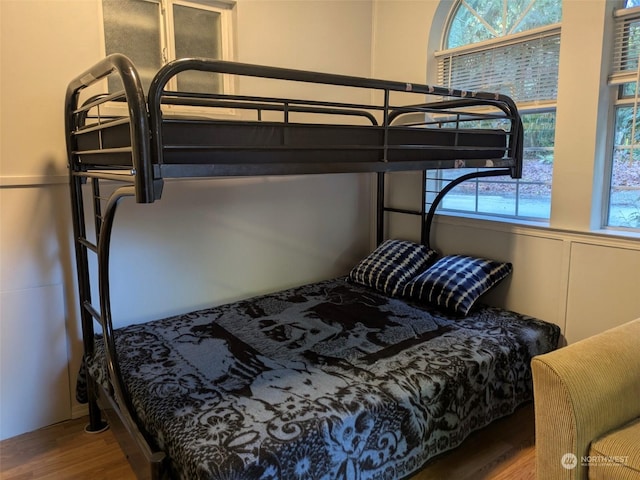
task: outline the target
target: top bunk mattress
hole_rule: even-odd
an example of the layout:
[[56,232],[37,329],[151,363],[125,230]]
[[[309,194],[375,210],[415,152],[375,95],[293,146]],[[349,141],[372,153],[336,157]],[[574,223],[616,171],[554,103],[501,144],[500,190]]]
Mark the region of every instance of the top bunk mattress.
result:
[[[507,133],[499,129],[472,129],[391,127],[347,125],[313,124],[249,121],[227,121],[174,116],[162,121],[162,156],[155,156],[154,160],[161,158],[164,164],[318,163],[335,162],[345,163],[378,162],[386,158],[388,162],[491,160],[497,161],[505,156],[507,147]],[[129,125],[122,124],[92,132],[78,137],[78,150],[90,153],[80,154],[80,161],[91,165],[122,166],[131,164],[131,154],[126,151],[107,151],[130,146]]]
[[[177,478],[201,479],[256,478],[403,478],[419,470],[431,457],[459,445],[469,433],[509,413],[532,396],[530,358],[557,347],[559,327],[513,312],[482,306],[465,318],[454,318],[419,305],[392,298],[342,279],[334,279],[209,309],[116,330],[116,343],[124,378],[139,417],[149,433],[170,458],[171,469]],[[88,370],[99,383],[108,388],[102,342],[97,341],[95,355],[87,359]]]

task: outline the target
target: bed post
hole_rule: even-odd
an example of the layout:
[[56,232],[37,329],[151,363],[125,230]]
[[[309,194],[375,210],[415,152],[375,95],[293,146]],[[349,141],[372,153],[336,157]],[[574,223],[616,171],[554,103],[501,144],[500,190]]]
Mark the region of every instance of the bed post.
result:
[[[421,191],[422,193],[420,213],[421,217],[421,244],[431,248],[430,240],[428,231],[427,226],[427,211],[426,207],[427,197],[427,192],[426,188],[427,180],[427,171],[426,169],[422,171],[421,179],[422,177]],[[430,231],[430,224],[429,229]]]
[[384,227],[385,195],[385,172],[377,172],[377,183],[376,206],[376,245],[380,245],[384,238]]

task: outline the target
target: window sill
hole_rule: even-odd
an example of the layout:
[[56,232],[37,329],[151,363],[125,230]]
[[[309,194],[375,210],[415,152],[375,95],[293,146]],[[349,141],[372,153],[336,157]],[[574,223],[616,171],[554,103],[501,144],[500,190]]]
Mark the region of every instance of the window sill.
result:
[[505,218],[486,215],[464,215],[449,212],[445,214],[437,213],[434,221],[438,224],[446,225],[471,227],[475,229],[497,231],[511,234],[533,236],[601,245],[605,245],[640,250],[640,232],[623,230],[603,229],[583,231],[555,228],[547,221],[533,221],[529,220]]

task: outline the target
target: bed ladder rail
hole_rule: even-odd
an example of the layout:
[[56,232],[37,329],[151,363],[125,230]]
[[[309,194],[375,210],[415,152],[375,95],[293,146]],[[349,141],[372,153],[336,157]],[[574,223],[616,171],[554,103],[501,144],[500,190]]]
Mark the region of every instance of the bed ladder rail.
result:
[[[121,200],[128,197],[135,197],[136,191],[133,179],[118,175],[121,184],[116,186],[111,194],[104,194],[101,190],[101,183],[106,179],[97,177],[90,178],[91,203],[95,240],[89,239],[86,223],[89,217],[83,194],[83,185],[87,183],[87,175],[72,172],[70,176],[77,270],[85,355],[91,355],[94,350],[94,320],[98,322],[102,330],[110,387],[116,401],[110,400],[109,395],[100,395],[101,388],[90,375],[86,374],[89,415],[89,424],[85,427],[86,432],[97,433],[106,429],[109,425],[103,420],[101,408],[105,409],[108,420],[115,428],[126,429],[135,442],[135,446],[126,449],[130,452],[130,461],[142,478],[157,478],[165,458],[165,453],[154,447],[154,443],[139,429],[139,422],[122,377],[116,350],[110,305],[109,264],[109,255],[112,229],[117,207]],[[101,308],[96,308],[92,300],[91,281],[89,266],[89,253],[96,255],[98,262],[99,303]],[[115,414],[110,413],[106,410],[113,410]]]
[[[84,203],[82,186],[87,180],[70,172],[70,187],[74,240],[81,324],[83,335],[83,344],[85,355],[91,355],[94,350],[93,338],[94,334],[94,318],[99,320],[99,313],[93,306],[91,302],[91,286],[89,266],[89,252],[98,253],[97,243],[89,240],[87,234]],[[96,433],[104,430],[109,427],[102,418],[100,410],[97,404],[97,385],[90,375],[85,374],[89,414],[89,423],[85,428],[86,432]],[[96,224],[99,231],[98,215],[94,215]]]

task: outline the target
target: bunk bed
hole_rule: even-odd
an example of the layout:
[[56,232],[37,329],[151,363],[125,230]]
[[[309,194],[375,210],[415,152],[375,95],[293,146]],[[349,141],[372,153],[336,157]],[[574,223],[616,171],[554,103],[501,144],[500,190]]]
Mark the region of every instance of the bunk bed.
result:
[[[180,59],[165,66],[155,75],[146,96],[132,61],[119,54],[109,56],[71,81],[67,89],[65,117],[84,354],[78,392],[89,403],[89,432],[105,429],[104,412],[139,478],[354,478],[408,478],[431,458],[461,443],[470,432],[482,427],[532,398],[530,358],[557,347],[559,327],[513,312],[481,305],[475,300],[511,272],[511,264],[461,256],[439,257],[428,243],[436,206],[445,194],[465,179],[497,175],[519,178],[522,170],[522,126],[513,100],[503,95],[203,59]],[[377,248],[344,277],[114,330],[109,283],[109,258],[114,218],[123,198],[134,197],[138,204],[159,201],[165,180],[192,177],[323,174],[367,171],[377,177]],[[426,195],[418,210],[399,209],[385,203],[386,173],[426,170],[471,167],[477,170],[445,185],[426,209]],[[294,82],[333,92],[336,88],[366,90],[371,102],[346,102],[310,93],[306,98],[286,98],[272,93],[248,94],[245,87],[259,85],[276,82]],[[422,243],[385,238],[385,217],[394,213],[420,215]],[[227,87],[208,92],[179,91],[171,85],[180,74],[192,71],[213,75]],[[430,282],[434,276],[457,275],[458,302],[439,301]],[[97,303],[93,298],[88,256],[97,255]],[[487,285],[469,285],[466,267],[486,274]],[[107,77],[119,79],[121,90],[108,92]],[[93,197],[85,199],[87,183]]]

